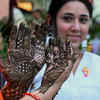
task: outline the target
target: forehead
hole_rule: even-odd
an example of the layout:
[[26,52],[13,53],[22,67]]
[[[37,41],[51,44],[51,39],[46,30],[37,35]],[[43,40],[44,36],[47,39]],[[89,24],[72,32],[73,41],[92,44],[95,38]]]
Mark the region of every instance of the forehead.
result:
[[65,3],[59,11],[58,13],[63,14],[69,12],[67,13],[72,13],[76,15],[79,15],[84,14],[89,15],[89,12],[85,5],[81,2],[79,1],[72,1]]

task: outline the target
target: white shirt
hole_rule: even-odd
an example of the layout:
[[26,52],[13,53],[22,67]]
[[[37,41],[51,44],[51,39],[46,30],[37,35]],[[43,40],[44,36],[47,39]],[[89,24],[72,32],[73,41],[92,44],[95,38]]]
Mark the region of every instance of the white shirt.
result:
[[[83,57],[82,60],[81,60],[79,65],[74,76],[73,77],[73,73],[71,73],[69,78],[67,79],[69,80],[66,80],[59,91],[54,100],[100,100],[100,57],[94,54],[87,52],[85,52]],[[82,72],[85,67],[87,72],[88,71],[87,77],[84,75],[86,75],[85,72]]]

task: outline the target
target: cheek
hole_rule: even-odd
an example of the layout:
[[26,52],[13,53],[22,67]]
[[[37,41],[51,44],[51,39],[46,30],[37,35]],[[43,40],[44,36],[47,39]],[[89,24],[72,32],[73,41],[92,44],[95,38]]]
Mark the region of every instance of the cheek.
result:
[[57,30],[58,36],[59,36],[64,39],[65,39],[70,27],[70,25],[65,23],[61,21],[57,21],[56,26],[57,24]]
[[82,35],[81,33],[82,38],[81,36],[82,41],[85,40],[88,33],[89,25],[84,26],[86,27],[82,27],[81,31]]

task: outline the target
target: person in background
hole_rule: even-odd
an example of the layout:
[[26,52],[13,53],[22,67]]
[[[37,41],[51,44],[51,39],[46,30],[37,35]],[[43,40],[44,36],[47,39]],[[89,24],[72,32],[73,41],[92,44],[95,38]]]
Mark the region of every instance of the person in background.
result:
[[[59,77],[57,83],[54,83],[45,93],[41,93],[41,91],[33,91],[32,93],[28,93],[20,100],[99,100],[100,98],[99,92],[100,90],[100,77],[99,79],[100,73],[100,66],[99,68],[100,62],[100,57],[96,55],[89,52],[86,52],[82,53],[79,48],[83,40],[85,40],[89,29],[89,23],[92,18],[93,6],[93,1],[91,0],[52,0],[48,13],[50,14],[51,18],[51,23],[53,23],[54,24],[56,28],[57,36],[61,37],[62,40],[65,40],[66,36],[71,39],[72,43],[72,47],[74,51],[74,61],[72,70],[67,80],[65,76],[68,74],[64,73]],[[61,81],[61,79],[64,80],[66,81]],[[58,90],[58,94],[56,94],[57,92]],[[60,89],[57,88],[59,87]]]
[[[92,52],[98,55],[100,55],[100,40],[99,36],[95,36],[95,38],[94,39],[90,41],[93,49],[92,48]],[[98,32],[98,34],[99,34],[99,33]]]

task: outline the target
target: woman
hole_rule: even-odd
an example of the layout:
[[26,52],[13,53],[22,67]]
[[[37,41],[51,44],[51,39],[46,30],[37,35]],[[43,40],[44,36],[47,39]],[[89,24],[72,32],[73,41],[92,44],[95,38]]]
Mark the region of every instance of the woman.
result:
[[[70,75],[68,79],[67,78],[63,76],[67,73],[64,72],[59,78],[57,82],[55,82],[45,94],[43,94],[38,91],[31,93],[36,96],[34,97],[33,95],[33,99],[31,94],[27,94],[20,100],[52,100],[53,97],[55,93],[59,90],[58,94],[55,96],[54,100],[83,100],[81,99],[88,100],[95,100],[93,99],[99,100],[100,96],[99,95],[99,90],[100,86],[99,84],[100,80],[98,76],[99,76],[99,64],[100,57],[96,55],[86,52],[83,55],[81,52],[79,48],[80,45],[83,40],[85,39],[89,29],[89,23],[92,17],[92,13],[93,9],[92,4],[92,0],[52,0],[51,7],[50,5],[49,13],[51,17],[51,23],[56,24],[57,35],[63,39],[61,40],[65,40],[66,36],[72,40],[72,47],[74,50],[74,52],[76,55],[74,59],[75,61]],[[66,79],[66,81],[64,82],[60,80],[62,79]],[[38,97],[41,99],[36,99],[36,97]],[[60,90],[58,89],[61,86]],[[62,87],[61,84],[63,83],[63,84]]]

